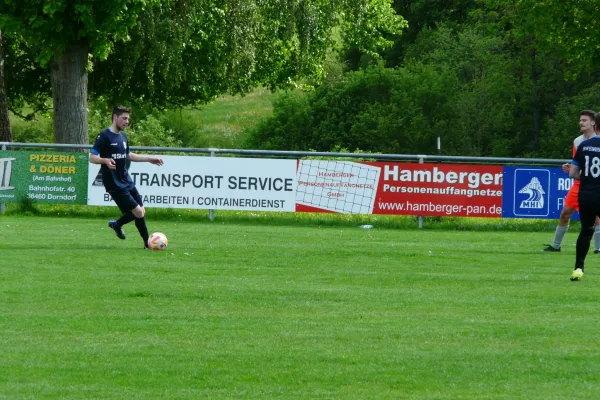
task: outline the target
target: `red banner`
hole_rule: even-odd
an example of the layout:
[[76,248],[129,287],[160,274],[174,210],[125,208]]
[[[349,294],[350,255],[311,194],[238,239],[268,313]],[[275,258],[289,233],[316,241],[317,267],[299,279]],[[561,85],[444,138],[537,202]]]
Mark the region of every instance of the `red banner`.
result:
[[501,217],[502,209],[502,192],[503,166],[447,165],[385,163],[372,163],[382,167],[373,214],[389,214],[437,216]]

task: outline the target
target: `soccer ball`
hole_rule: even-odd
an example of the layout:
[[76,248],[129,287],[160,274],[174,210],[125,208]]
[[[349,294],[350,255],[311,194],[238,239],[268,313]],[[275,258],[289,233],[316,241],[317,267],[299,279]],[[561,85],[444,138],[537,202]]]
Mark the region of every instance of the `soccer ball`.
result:
[[168,240],[165,234],[160,232],[156,232],[151,234],[148,240],[148,247],[153,250],[165,250],[168,244]]

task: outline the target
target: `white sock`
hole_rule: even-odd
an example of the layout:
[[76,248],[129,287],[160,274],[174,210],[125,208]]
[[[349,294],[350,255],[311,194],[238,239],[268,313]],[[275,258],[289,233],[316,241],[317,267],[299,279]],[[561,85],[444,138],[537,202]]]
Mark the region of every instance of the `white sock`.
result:
[[568,230],[569,229],[569,225],[565,226],[564,227],[559,225],[556,229],[554,239],[552,245],[555,249],[557,249],[561,248],[561,246],[564,236]]
[[600,226],[596,226],[595,228],[594,241],[594,250],[600,250]]

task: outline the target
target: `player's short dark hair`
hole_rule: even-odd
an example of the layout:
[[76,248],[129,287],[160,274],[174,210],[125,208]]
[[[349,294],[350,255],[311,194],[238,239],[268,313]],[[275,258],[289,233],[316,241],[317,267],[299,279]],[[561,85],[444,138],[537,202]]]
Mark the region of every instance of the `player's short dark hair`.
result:
[[122,105],[117,105],[117,106],[113,108],[112,114],[113,116],[115,115],[118,117],[123,114],[126,113],[131,114],[131,108],[126,107]]
[[580,116],[587,116],[593,121],[597,123],[596,118],[597,118],[597,114],[595,111],[591,110],[584,110],[580,112]]

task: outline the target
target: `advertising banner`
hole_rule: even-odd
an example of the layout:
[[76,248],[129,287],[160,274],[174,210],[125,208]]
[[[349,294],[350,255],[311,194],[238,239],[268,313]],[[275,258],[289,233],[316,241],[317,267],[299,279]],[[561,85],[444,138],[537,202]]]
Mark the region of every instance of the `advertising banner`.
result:
[[326,212],[364,214],[372,214],[374,207],[381,170],[379,166],[370,165],[363,163],[339,161],[299,160],[297,176],[298,184],[296,195],[296,211],[313,212]]
[[[558,219],[564,204],[564,198],[573,184],[573,180],[560,168],[518,166],[514,167],[504,167],[505,176],[503,192],[502,216],[506,218]],[[578,219],[580,214],[576,213],[573,219]]]
[[10,202],[31,201],[36,203],[55,204],[87,204],[87,193],[88,153],[31,151],[0,151],[0,202],[6,203]]
[[[558,167],[499,166],[455,164],[427,164],[392,162],[369,162],[180,156],[162,156],[166,163],[160,167],[147,163],[131,163],[129,171],[147,207],[227,210],[348,213],[353,214],[370,214],[558,219],[567,193],[574,181]],[[115,206],[103,186],[99,166],[88,162],[89,153],[33,151],[1,151],[0,156],[0,204],[28,200],[37,203]]]
[[308,161],[303,160],[299,162],[298,173],[297,211],[354,213],[435,216],[461,216],[498,218],[502,216],[503,166],[422,164],[408,163],[374,162]]
[[[296,160],[209,157],[161,156],[165,162],[161,167],[147,163],[131,163],[129,173],[142,197],[145,207],[203,209],[229,210],[284,211],[295,211],[296,173]],[[109,194],[105,192],[100,173],[100,165],[90,164],[89,168],[88,189],[88,205],[114,205]]]

